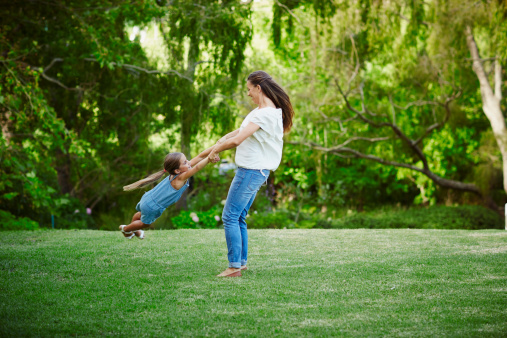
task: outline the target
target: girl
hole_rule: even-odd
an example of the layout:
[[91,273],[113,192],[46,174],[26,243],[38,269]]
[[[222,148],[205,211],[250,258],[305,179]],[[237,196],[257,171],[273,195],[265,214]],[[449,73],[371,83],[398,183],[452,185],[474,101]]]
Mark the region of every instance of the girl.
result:
[[140,239],[144,239],[144,232],[142,229],[150,226],[163,212],[167,207],[177,202],[181,197],[183,193],[189,186],[188,179],[206,166],[210,162],[214,163],[219,160],[218,156],[208,157],[212,149],[211,147],[201,153],[189,162],[183,153],[169,153],[166,157],[163,165],[164,169],[151,175],[146,178],[126,186],[122,189],[128,191],[143,187],[159,180],[164,174],[168,173],[169,175],[152,189],[145,193],[136,207],[137,213],[135,213],[129,225],[120,225],[120,228],[125,238],[130,239],[135,236]]
[[283,134],[291,129],[294,113],[289,97],[283,89],[264,71],[257,71],[250,74],[247,80],[248,95],[258,107],[251,111],[244,120],[239,129],[228,134],[218,141],[208,158],[214,158],[215,154],[225,150],[237,147],[235,159],[238,169],[230,187],[222,215],[228,252],[229,267],[217,276],[224,277],[241,277],[241,270],[246,270],[248,247],[248,239],[247,226],[245,219],[259,189],[266,181],[270,172],[276,170],[281,161],[283,144]]

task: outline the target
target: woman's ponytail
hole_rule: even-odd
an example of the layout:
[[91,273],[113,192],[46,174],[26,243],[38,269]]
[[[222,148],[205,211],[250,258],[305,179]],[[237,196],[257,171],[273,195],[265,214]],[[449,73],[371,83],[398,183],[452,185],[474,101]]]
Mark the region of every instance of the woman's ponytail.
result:
[[271,100],[272,100],[276,107],[282,109],[283,123],[284,133],[289,132],[293,124],[294,112],[290,99],[287,93],[273,80],[269,74],[263,71],[255,71],[249,75],[247,80],[254,86],[260,85],[263,93]]

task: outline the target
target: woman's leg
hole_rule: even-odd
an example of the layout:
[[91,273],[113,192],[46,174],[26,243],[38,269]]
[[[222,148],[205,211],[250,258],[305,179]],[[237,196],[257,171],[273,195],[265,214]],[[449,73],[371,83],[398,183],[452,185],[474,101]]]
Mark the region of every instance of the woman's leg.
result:
[[[228,251],[229,268],[241,268],[242,256],[246,260],[248,238],[245,219],[248,211],[255,198],[255,196],[260,187],[265,181],[265,177],[258,171],[239,168],[234,178],[229,191],[222,215],[223,220]],[[242,249],[245,244],[245,250]]]
[[239,224],[242,242],[241,259],[241,266],[245,266],[247,264],[248,248],[248,236],[246,218],[249,210],[255,199],[256,195],[256,194],[257,193],[253,194],[250,200],[245,207],[241,214],[240,213]]

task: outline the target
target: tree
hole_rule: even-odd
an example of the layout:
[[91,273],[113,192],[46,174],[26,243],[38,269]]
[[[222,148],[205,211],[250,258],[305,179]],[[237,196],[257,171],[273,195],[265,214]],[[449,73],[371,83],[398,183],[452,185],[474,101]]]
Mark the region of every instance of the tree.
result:
[[[177,113],[179,117],[180,127],[181,150],[187,157],[191,157],[191,144],[195,136],[206,122],[211,122],[214,127],[212,132],[217,133],[228,131],[234,124],[234,117],[228,98],[236,87],[239,74],[245,57],[244,50],[251,38],[252,28],[249,21],[250,5],[228,0],[218,0],[214,1],[201,0],[192,2],[184,1],[172,1],[166,5],[166,16],[160,19],[160,29],[163,34],[169,53],[168,66],[184,74],[171,90],[172,99],[176,101]],[[187,191],[176,205],[181,208],[186,208]]]
[[[312,74],[308,72],[304,76],[314,79],[318,77],[324,84],[324,90],[312,87],[312,100],[317,114],[307,114],[314,132],[305,132],[295,143],[302,143],[324,151],[371,160],[420,172],[442,187],[471,192],[479,196],[484,195],[490,203],[488,188],[474,183],[479,156],[467,155],[478,152],[483,124],[475,113],[476,106],[470,105],[470,98],[474,93],[470,74],[463,64],[466,60],[466,44],[462,34],[463,22],[472,17],[481,17],[480,25],[490,30],[482,6],[491,11],[491,16],[504,15],[496,1],[488,1],[483,5],[455,1],[430,3],[419,1],[397,1],[386,3],[366,1],[340,5],[336,13],[321,20],[315,15],[315,32],[308,20],[302,23],[295,36],[308,35],[317,48],[299,42],[296,48],[290,47],[292,36],[288,32],[280,45],[286,55],[311,50],[319,65]],[[335,131],[335,142],[324,141],[322,132],[315,131],[315,123],[320,121],[327,131]],[[292,5],[290,14],[302,20],[307,19],[306,12]],[[497,27],[496,40],[505,43],[505,34]],[[336,97],[328,94],[332,85],[336,88]],[[411,177],[406,170],[401,170],[401,176]],[[459,146],[448,146],[453,143]]]
[[[21,5],[14,3],[2,6],[3,27],[0,38],[2,103],[2,158],[2,206],[16,215],[25,215],[45,223],[50,215],[72,214],[85,206],[93,208],[107,196],[118,196],[126,176],[132,175],[132,167],[124,164],[134,163],[146,165],[147,138],[152,128],[152,114],[159,112],[159,79],[145,71],[150,66],[140,46],[126,37],[124,32],[127,22],[142,24],[161,14],[159,7],[150,1],[141,1],[133,5],[129,2],[119,1],[113,4],[101,1],[58,1],[49,3],[30,1]],[[75,198],[82,200],[81,205]]]
[[484,113],[489,120],[503,160],[503,184],[504,190],[507,194],[507,131],[504,115],[501,109],[502,91],[502,73],[501,58],[498,54],[494,60],[494,92],[491,86],[486,72],[483,65],[483,61],[480,57],[478,48],[473,35],[472,28],[468,25],[466,28],[467,42],[473,62],[473,69],[476,74],[479,81]]

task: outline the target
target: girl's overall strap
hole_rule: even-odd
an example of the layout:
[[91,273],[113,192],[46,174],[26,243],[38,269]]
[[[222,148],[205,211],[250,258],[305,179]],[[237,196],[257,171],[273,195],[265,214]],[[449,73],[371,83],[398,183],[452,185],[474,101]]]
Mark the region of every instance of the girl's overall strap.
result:
[[172,179],[171,178],[169,182],[171,182],[180,174],[176,175],[174,175],[174,176]]

